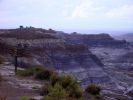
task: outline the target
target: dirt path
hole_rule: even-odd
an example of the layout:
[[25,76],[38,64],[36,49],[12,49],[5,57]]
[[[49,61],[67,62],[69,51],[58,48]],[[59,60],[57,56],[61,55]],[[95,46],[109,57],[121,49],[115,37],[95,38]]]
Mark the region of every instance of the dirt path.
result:
[[27,96],[37,98],[39,98],[36,100],[40,100],[39,97],[40,99],[39,93],[37,89],[41,88],[42,84],[41,82],[28,78],[23,78],[19,77],[14,74],[14,66],[9,64],[2,64],[4,65],[0,65],[0,72],[4,80],[0,86],[0,96],[7,96],[7,100],[20,100],[18,99],[22,96]]

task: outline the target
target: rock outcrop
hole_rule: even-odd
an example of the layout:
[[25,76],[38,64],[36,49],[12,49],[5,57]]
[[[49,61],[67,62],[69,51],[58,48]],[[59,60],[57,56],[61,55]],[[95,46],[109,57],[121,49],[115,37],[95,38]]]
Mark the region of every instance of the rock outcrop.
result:
[[126,47],[128,46],[128,42],[127,42],[124,40],[116,40],[109,35],[104,33],[100,34],[91,34],[93,35],[87,34],[76,34],[64,35],[64,39],[68,42],[76,44],[78,43],[79,44],[84,44],[89,46],[90,47],[114,47],[121,48]]
[[[33,56],[34,60],[31,58],[19,58],[19,66],[23,65],[23,66],[27,64],[28,65],[34,65],[29,63],[32,63],[43,64],[43,65],[56,70],[60,72],[61,73],[67,73],[71,74],[77,78],[81,84],[86,85],[91,82],[99,83],[99,84],[103,83],[107,83],[111,82],[110,78],[109,77],[103,69],[103,64],[96,55],[93,54],[86,45],[82,44],[75,44],[70,42],[62,37],[59,37],[59,34],[52,32],[54,33],[49,33],[54,30],[48,30],[29,28],[31,29],[16,29],[8,31],[8,33],[4,33],[0,35],[2,41],[5,41],[5,43],[11,46],[14,46],[18,44],[18,42],[23,49],[25,47],[24,44],[28,44],[28,48],[27,51],[28,49],[32,58]],[[99,37],[91,35],[95,39],[99,39]],[[106,40],[109,37],[105,35]],[[26,59],[31,59],[29,60],[31,61],[27,60],[27,62],[26,63]],[[84,35],[82,39],[86,37]],[[88,39],[89,37],[85,38]],[[36,58],[36,62],[35,60]]]

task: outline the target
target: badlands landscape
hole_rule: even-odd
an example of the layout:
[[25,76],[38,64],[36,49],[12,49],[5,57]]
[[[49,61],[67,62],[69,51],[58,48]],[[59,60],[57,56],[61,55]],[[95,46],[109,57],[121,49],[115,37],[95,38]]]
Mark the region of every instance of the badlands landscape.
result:
[[[18,100],[19,96],[27,95],[35,98],[35,100],[41,100],[39,95],[36,89],[33,89],[33,87],[41,87],[42,81],[33,80],[29,78],[23,78],[17,77],[14,73],[14,49],[18,49],[18,52],[22,50],[22,56],[18,56],[17,64],[19,69],[25,69],[29,68],[34,65],[44,66],[50,70],[55,70],[59,75],[65,74],[73,76],[81,86],[84,91],[88,84],[95,84],[101,87],[101,94],[105,100],[133,100],[133,46],[131,40],[125,39],[124,40],[121,38],[119,39],[112,36],[107,33],[93,34],[82,34],[75,32],[71,33],[66,33],[61,31],[57,31],[52,29],[46,29],[30,27],[22,27],[15,29],[0,29],[0,55],[5,59],[5,63],[0,65],[0,73],[5,80],[0,89],[2,89],[6,93],[3,95],[7,95],[7,100]],[[11,90],[12,88],[15,93],[11,94],[6,92],[5,89]],[[17,95],[16,91],[20,91]],[[2,92],[0,92],[0,95],[2,95]],[[87,100],[92,100],[90,99],[84,99]]]

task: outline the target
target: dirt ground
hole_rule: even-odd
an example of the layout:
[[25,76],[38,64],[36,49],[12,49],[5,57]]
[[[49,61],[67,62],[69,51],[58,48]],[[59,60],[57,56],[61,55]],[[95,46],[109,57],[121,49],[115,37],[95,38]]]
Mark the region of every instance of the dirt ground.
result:
[[1,86],[0,84],[0,97],[6,97],[7,99],[5,100],[20,100],[21,95],[22,96],[24,96],[33,97],[38,95],[36,94],[40,95],[36,92],[38,91],[28,90],[29,89],[15,88],[13,87],[9,84],[5,82],[2,82]]
[[[20,100],[21,95],[22,96],[25,96],[37,98],[39,100],[38,98],[41,98],[39,94],[39,90],[37,89],[40,89],[42,85],[42,82],[35,80],[34,80],[30,78],[25,78],[19,77],[14,74],[14,66],[10,65],[9,65],[4,64],[0,65],[0,74],[1,74],[3,79],[2,84],[0,81],[0,97],[4,97],[5,97],[6,95],[7,99],[2,99],[3,100]],[[1,100],[1,98],[0,99]]]

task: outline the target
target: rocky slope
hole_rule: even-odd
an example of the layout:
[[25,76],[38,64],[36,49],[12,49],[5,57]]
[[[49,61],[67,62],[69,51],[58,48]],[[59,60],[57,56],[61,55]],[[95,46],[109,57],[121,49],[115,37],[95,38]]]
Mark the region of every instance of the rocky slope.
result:
[[[103,65],[104,66],[100,60],[89,50],[88,46],[86,46],[82,44],[75,44],[68,42],[64,39],[60,37],[59,36],[58,34],[54,33],[47,33],[48,31],[33,29],[18,29],[14,30],[9,31],[11,32],[5,33],[0,35],[2,41],[7,44],[10,45],[14,46],[19,43],[22,48],[23,46],[26,50],[24,43],[28,45],[28,49],[31,54],[32,57],[27,58],[32,62],[32,60],[37,63],[35,64],[41,64],[50,68],[55,69],[62,73],[70,73],[76,77],[83,85],[87,85],[89,83],[93,81],[99,83],[110,83],[111,81],[107,74],[106,73],[103,69]],[[25,61],[23,57],[19,58],[19,61],[25,63]],[[37,37],[41,35],[42,35],[41,38]],[[45,37],[48,35],[50,37]],[[24,31],[24,34],[21,34],[23,33]],[[25,36],[26,38],[26,39],[24,38]],[[40,31],[39,33],[37,32]],[[34,57],[34,61],[33,59]]]
[[126,33],[128,34],[117,35],[119,36],[114,36],[114,38],[118,39],[122,39],[128,41],[129,42],[133,42],[133,33]]
[[[129,56],[130,52],[132,52],[132,49],[120,48],[122,49],[118,48],[102,48],[104,47],[100,48],[99,47],[97,48],[91,48],[91,51],[99,57],[104,64],[105,65],[104,68],[108,74],[109,75],[110,75],[111,80],[113,80],[115,82],[116,86],[116,91],[123,91],[122,95],[123,94],[126,94],[126,90],[127,91],[133,86],[132,82],[133,84],[133,78],[132,74],[133,72],[132,67],[133,69],[132,59],[133,61],[132,55]],[[112,90],[112,88],[109,89]]]
[[67,42],[77,44],[82,44],[86,45],[90,47],[112,47],[116,48],[114,47],[121,48],[126,47],[128,46],[128,42],[127,42],[124,40],[117,40],[113,38],[108,34],[104,33],[98,34],[77,34],[79,33],[75,34],[77,33],[73,34],[75,33],[68,35],[69,34],[65,34],[62,36]]

